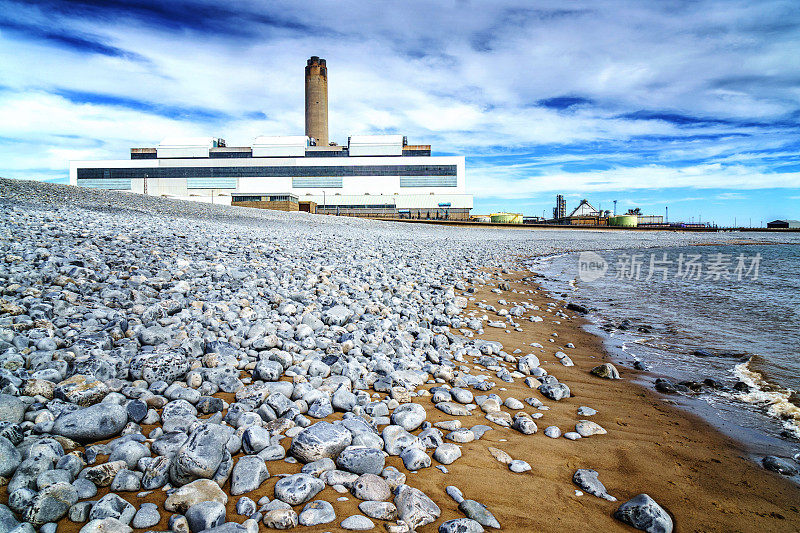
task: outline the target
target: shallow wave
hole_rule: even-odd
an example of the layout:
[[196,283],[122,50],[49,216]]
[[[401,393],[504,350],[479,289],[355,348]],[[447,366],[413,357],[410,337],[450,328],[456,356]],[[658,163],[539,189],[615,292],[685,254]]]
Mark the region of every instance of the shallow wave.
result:
[[769,415],[782,420],[784,428],[790,432],[796,437],[800,438],[800,408],[789,400],[795,391],[783,388],[767,381],[762,374],[749,368],[753,357],[744,362],[736,365],[733,370],[734,376],[751,387],[750,391],[731,395],[741,401],[763,407]]

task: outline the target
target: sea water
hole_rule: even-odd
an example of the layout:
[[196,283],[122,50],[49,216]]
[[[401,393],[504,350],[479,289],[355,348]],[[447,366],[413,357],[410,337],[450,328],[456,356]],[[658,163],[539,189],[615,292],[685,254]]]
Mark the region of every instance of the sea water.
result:
[[532,260],[531,268],[546,276],[543,287],[589,309],[594,331],[601,333],[620,364],[643,366],[656,375],[679,381],[702,382],[706,377],[715,380],[721,387],[707,387],[686,396],[704,405],[699,412],[733,436],[752,443],[769,444],[760,451],[790,455],[800,451],[800,316],[800,239],[788,235],[784,243],[689,246],[640,250],[599,250]]

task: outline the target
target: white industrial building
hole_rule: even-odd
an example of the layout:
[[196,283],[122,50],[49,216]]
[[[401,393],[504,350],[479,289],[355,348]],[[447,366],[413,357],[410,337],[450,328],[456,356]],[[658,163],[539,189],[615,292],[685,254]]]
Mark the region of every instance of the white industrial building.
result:
[[409,146],[402,135],[350,136],[347,146],[315,146],[312,138],[305,136],[259,137],[248,147],[227,147],[224,140],[215,138],[166,139],[155,148],[132,148],[129,160],[70,161],[70,183],[79,186],[121,190],[180,199],[226,204],[257,205],[258,200],[283,194],[294,202],[315,204],[316,212],[345,215],[425,218],[468,219],[474,198],[465,191],[465,158],[458,156],[430,156],[430,145]]

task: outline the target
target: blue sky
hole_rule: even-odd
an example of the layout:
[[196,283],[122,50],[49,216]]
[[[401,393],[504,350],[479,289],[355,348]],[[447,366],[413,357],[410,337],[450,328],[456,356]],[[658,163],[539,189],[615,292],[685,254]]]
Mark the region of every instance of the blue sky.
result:
[[535,215],[551,211],[556,193],[565,193],[569,209],[585,197],[597,207],[640,207],[645,213],[662,214],[668,205],[671,220],[697,220],[756,225],[769,219],[800,217],[800,10],[796,1],[679,1],[635,2],[622,0],[382,2],[203,1],[0,1],[0,39],[4,52],[0,65],[0,176],[52,180],[66,177],[69,159],[125,158],[131,146],[153,146],[166,136],[220,136],[231,145],[248,145],[256,135],[303,134],[303,70],[307,57],[318,54],[329,62],[330,138],[344,144],[349,134],[404,133],[412,143],[433,145],[434,153],[467,155],[467,186],[475,195],[475,213],[509,209]]

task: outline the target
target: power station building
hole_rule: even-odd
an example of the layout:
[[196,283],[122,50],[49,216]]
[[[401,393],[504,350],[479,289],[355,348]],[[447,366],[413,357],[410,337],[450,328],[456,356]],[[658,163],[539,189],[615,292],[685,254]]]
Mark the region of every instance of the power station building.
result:
[[328,143],[327,70],[325,59],[313,57],[308,60],[305,73],[305,136],[257,137],[250,146],[229,147],[222,138],[165,139],[155,148],[131,148],[129,160],[70,161],[70,183],[79,186],[121,190],[188,200],[288,210],[303,210],[320,213],[359,216],[467,220],[473,205],[472,195],[466,193],[464,156],[431,156],[431,145],[409,145],[403,135],[369,135],[348,137],[347,145]]

